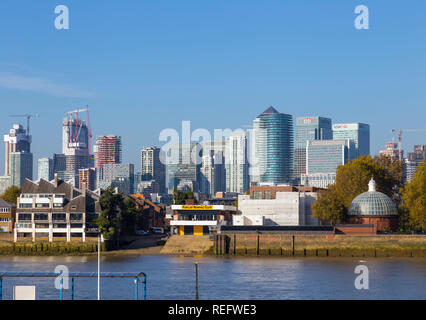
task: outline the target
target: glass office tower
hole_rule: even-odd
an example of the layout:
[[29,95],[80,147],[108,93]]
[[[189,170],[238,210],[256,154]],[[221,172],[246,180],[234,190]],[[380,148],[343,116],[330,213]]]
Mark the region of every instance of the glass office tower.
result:
[[315,116],[317,117],[303,117],[297,118],[296,122],[295,143],[294,166],[293,183],[297,185],[300,184],[301,175],[306,173],[306,145],[307,141],[320,140],[330,140],[333,138],[332,127],[330,118],[321,117]]
[[332,126],[333,132],[333,140],[350,139],[354,142],[355,148],[351,151],[350,156],[351,161],[362,155],[370,155],[370,128],[368,124],[360,123],[346,123],[342,124],[335,124]]
[[189,144],[178,144],[170,145],[167,151],[167,161],[168,183],[168,192],[170,193],[181,184],[187,184],[191,186],[192,191],[198,192],[198,184],[200,177],[200,173],[202,154],[202,148],[200,144],[196,143]]
[[293,170],[294,151],[293,140],[293,119],[291,115],[280,113],[273,107],[270,107],[256,118],[253,123],[254,135],[254,158],[251,164],[257,167],[256,176],[251,180],[262,184],[265,182],[279,184],[286,184],[291,182]]

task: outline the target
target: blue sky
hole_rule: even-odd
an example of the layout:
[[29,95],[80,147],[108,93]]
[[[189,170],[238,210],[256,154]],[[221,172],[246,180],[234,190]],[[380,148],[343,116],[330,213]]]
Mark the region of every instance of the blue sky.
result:
[[[15,120],[6,115],[20,113],[40,113],[40,118],[32,121],[33,149],[35,159],[61,152],[61,119],[66,111],[90,104],[93,135],[114,134],[122,136],[124,161],[134,163],[139,171],[139,151],[143,146],[159,145],[158,136],[163,128],[180,128],[182,120],[190,120],[192,129],[236,128],[251,124],[253,119],[270,105],[295,117],[320,115],[332,118],[333,122],[365,122],[371,125],[372,154],[376,154],[392,136],[389,129],[410,129],[425,128],[426,108],[426,1],[376,1],[326,0],[320,1],[282,0],[254,1],[250,0],[74,1],[9,1],[0,1],[0,77],[1,133],[6,134]],[[361,3],[370,9],[370,30],[354,29],[354,8]],[[70,30],[54,29],[55,5],[66,4],[70,12]],[[405,133],[403,137],[404,150],[412,150],[413,144],[426,144],[426,132]],[[4,165],[2,159],[0,166],[2,174]],[[4,148],[0,148],[1,160]]]

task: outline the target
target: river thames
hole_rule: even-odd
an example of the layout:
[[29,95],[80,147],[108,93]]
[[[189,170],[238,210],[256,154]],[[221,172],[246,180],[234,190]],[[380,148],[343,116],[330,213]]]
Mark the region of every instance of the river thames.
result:
[[[199,262],[199,299],[218,300],[308,299],[426,299],[426,259],[420,258],[317,258],[213,257],[209,256],[193,257],[185,257],[162,255],[143,255],[135,257],[123,257],[107,256],[102,258],[101,272],[145,272],[147,276],[147,299],[186,300],[195,298],[195,271],[194,262]],[[70,272],[97,272],[97,257],[82,256],[84,257],[0,257],[0,271],[54,272],[56,265],[66,265]],[[37,299],[59,299],[59,290],[55,289],[53,278],[28,278],[24,279],[7,278],[3,280],[3,299],[12,299],[13,285],[36,285]],[[101,299],[134,299],[134,285],[132,279],[113,279],[103,278],[101,282]],[[81,300],[97,299],[97,279],[78,278],[75,282],[75,299]],[[353,284],[358,275],[353,272],[358,265],[366,265],[369,271],[369,290],[357,290]],[[64,299],[70,299],[72,290],[64,290]],[[141,284],[140,297],[143,296]]]

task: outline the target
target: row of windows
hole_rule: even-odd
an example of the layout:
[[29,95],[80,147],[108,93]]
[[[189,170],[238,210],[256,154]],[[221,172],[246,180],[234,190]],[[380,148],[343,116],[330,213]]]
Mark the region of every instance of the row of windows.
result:
[[11,218],[0,218],[0,222],[11,222]]
[[64,195],[50,194],[23,194],[22,193],[21,198],[52,198],[54,197],[59,198],[63,197],[62,198],[66,197]]
[[6,213],[10,212],[10,208],[0,208],[0,212],[2,213]]
[[[49,220],[49,215],[46,213],[35,213],[34,216],[34,220],[39,221],[44,221]],[[55,221],[66,220],[66,214],[64,213],[53,213],[52,216],[52,221]],[[18,220],[21,221],[31,221],[32,219],[32,214],[24,214],[20,213],[19,215],[18,213]],[[81,213],[71,213],[69,219],[72,221],[82,220],[83,218],[83,214]]]
[[[48,203],[37,203],[35,207],[38,208],[50,208],[50,204]],[[19,208],[33,208],[33,204],[31,203],[20,203],[19,206]],[[62,208],[63,206],[63,204],[59,203],[53,203],[53,208]]]

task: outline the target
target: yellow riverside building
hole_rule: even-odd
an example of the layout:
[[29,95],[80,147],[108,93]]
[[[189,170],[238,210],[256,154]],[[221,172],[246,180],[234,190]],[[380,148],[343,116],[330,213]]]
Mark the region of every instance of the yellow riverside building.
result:
[[236,213],[237,209],[235,206],[219,205],[172,205],[171,208],[173,212],[173,217],[170,222],[170,226],[172,230],[172,234],[187,235],[207,235],[216,230],[221,225],[227,225],[232,219],[232,214]]

